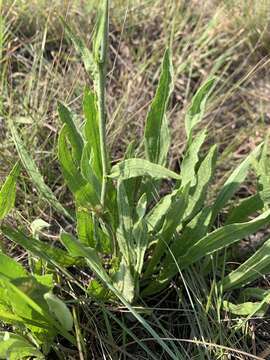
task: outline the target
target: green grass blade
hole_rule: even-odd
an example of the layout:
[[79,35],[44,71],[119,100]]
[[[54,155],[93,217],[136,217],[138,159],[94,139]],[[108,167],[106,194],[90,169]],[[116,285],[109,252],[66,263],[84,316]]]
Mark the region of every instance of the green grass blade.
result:
[[221,284],[224,290],[225,291],[244,286],[253,281],[266,274],[270,273],[270,239],[264,243],[260,249],[259,249],[249,258],[236,269],[226,276],[221,282]]
[[15,202],[16,192],[16,181],[19,175],[21,168],[18,162],[15,165],[6,179],[0,190],[0,220],[2,220],[10,211],[14,206]]
[[166,164],[170,143],[170,136],[166,114],[169,98],[173,89],[173,71],[170,51],[168,48],[164,55],[162,66],[162,70],[160,79],[156,93],[147,116],[144,137],[146,156],[149,161],[162,165]]
[[29,176],[37,189],[40,193],[44,199],[46,199],[53,208],[61,213],[70,219],[73,220],[72,216],[69,213],[60,203],[55,196],[51,189],[46,185],[42,176],[34,161],[27,151],[23,142],[18,133],[14,124],[10,118],[9,123],[9,127],[11,131],[13,139],[15,145],[20,158]]
[[173,352],[163,339],[161,339],[157,333],[147,322],[130,304],[123,296],[113,285],[111,279],[103,268],[101,264],[100,260],[94,249],[87,248],[80,243],[75,239],[68,236],[66,239],[62,239],[64,244],[71,253],[75,256],[84,256],[89,266],[97,275],[102,282],[107,286],[110,291],[112,291],[127,308],[137,321],[141,323],[142,325],[149,333],[158,343],[171,358],[175,360],[180,360]]

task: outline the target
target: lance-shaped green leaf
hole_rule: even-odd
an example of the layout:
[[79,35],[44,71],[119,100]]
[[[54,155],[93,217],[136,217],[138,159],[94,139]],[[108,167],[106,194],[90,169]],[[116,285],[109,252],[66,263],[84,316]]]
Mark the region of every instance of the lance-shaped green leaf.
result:
[[141,221],[145,215],[146,214],[147,206],[147,195],[144,193],[140,198],[137,204],[136,209],[136,213],[138,217],[138,221]]
[[197,179],[196,184],[193,188],[191,192],[189,202],[185,214],[185,221],[188,221],[194,217],[201,209],[204,205],[204,203],[207,197],[207,190],[212,179],[214,174],[217,158],[217,145],[213,145],[206,156],[202,162],[197,173],[196,178]]
[[52,293],[48,292],[49,293],[44,294],[44,298],[46,301],[48,305],[51,314],[55,317],[65,330],[70,331],[72,330],[73,326],[73,318],[66,304]]
[[198,89],[192,100],[191,104],[188,109],[187,112],[185,119],[185,127],[188,140],[189,141],[191,140],[192,136],[192,132],[194,128],[202,119],[204,115],[206,104],[209,97],[213,88],[214,82],[215,84],[215,80],[214,78],[210,78]]
[[158,240],[152,256],[145,273],[145,276],[149,276],[153,273],[161,258],[167,252],[167,247],[173,240],[174,233],[181,222],[188,203],[189,187],[189,183],[183,188],[179,189],[172,201],[170,206],[165,216],[162,228],[156,236]]
[[22,265],[8,256],[2,253],[0,253],[0,274],[6,277],[11,280],[14,279],[28,276],[28,272],[24,269]]
[[[222,306],[223,310],[238,316],[245,316],[250,317],[256,315],[256,317],[263,317],[265,314],[267,310],[268,306],[266,299],[260,302],[246,302],[238,304],[234,304],[226,300],[222,300]],[[268,299],[269,301],[269,296]]]
[[159,231],[164,221],[165,216],[171,206],[172,203],[179,190],[180,189],[177,189],[168,194],[161,198],[159,202],[154,206],[146,216],[145,219],[148,226],[148,231],[151,232],[155,233]]
[[54,209],[58,211],[70,219],[73,220],[72,216],[69,213],[60,203],[55,196],[51,189],[46,185],[42,176],[34,161],[27,151],[23,142],[19,135],[17,130],[12,120],[10,118],[9,123],[9,127],[11,131],[13,139],[15,145],[20,158],[27,172],[33,183],[44,199],[46,199]]
[[38,360],[44,360],[45,358],[44,356],[35,346],[22,336],[8,332],[0,332],[0,359],[9,359],[13,360],[27,358],[34,358]]
[[[125,181],[125,186],[127,195],[129,199],[130,208],[134,215],[135,215],[135,210],[134,208],[137,202],[140,195],[140,194],[145,193],[144,189],[142,188],[141,190],[141,186],[143,186],[142,180],[144,180],[140,177],[135,177],[137,178],[133,178],[126,180]],[[124,155],[124,160],[125,160],[136,157],[135,146],[135,141],[133,141],[128,144],[128,146]]]
[[230,273],[221,281],[221,286],[222,284],[224,290],[230,290],[234,288],[238,288],[243,286],[253,281],[266,274],[270,273],[270,239],[264,243],[260,249],[259,249],[249,258],[236,269]]
[[93,164],[92,160],[94,156],[93,152],[88,142],[84,145],[81,161],[81,173],[84,178],[90,185],[94,192],[97,199],[100,199],[101,191],[101,180],[97,177],[95,172],[93,168]]
[[107,60],[108,35],[108,31],[109,23],[108,25],[109,15],[109,7],[108,0],[101,0],[101,4],[99,9],[98,18],[95,34],[93,44],[93,50],[94,60],[98,63],[104,64]]
[[206,131],[205,129],[199,133],[191,142],[186,151],[182,162],[181,165],[181,174],[182,180],[181,185],[183,186],[190,182],[192,187],[196,181],[195,173],[196,175],[196,166],[199,160],[199,151],[206,137]]
[[229,215],[227,219],[225,224],[239,223],[247,220],[249,216],[260,210],[264,208],[264,202],[261,197],[261,196],[260,192],[256,194],[248,197],[242,200],[240,204],[229,212]]
[[120,250],[125,261],[130,267],[132,263],[132,248],[133,238],[132,234],[133,222],[132,218],[131,209],[129,205],[129,202],[125,187],[125,183],[122,181],[118,181],[117,192],[118,211],[119,217],[119,227],[117,231],[117,239]]
[[99,278],[103,283],[107,284],[111,284],[111,279],[108,275],[103,267],[100,259],[97,252],[93,248],[87,247],[81,243],[71,235],[63,232],[60,237],[62,242],[70,254],[75,257],[81,257],[85,258],[86,262],[92,270]]
[[146,160],[137,158],[128,159],[121,162],[112,167],[111,173],[108,177],[114,178],[118,178],[122,180],[130,179],[130,178],[142,176],[147,176],[158,179],[169,178],[176,179],[180,180],[180,175],[160,165],[152,163]]
[[135,293],[134,295],[135,288],[134,284],[134,280],[131,274],[130,267],[125,261],[122,257],[119,269],[113,276],[112,278],[113,282],[113,284],[115,287],[129,303],[132,303]]
[[168,48],[164,55],[161,75],[156,93],[147,116],[144,137],[146,156],[148,160],[154,163],[165,165],[170,145],[170,137],[166,115],[169,98],[173,89],[173,71],[170,51]]
[[182,234],[175,238],[173,242],[162,263],[163,267],[158,275],[155,279],[151,281],[147,288],[144,289],[142,295],[150,295],[158,292],[164,289],[168,285],[170,281],[178,272],[181,267],[181,260],[178,259],[185,254],[188,248],[192,246],[195,242],[202,238],[207,232],[210,220],[211,220],[211,208],[209,207],[203,209],[200,213],[196,215],[192,221],[186,226]]
[[96,67],[92,52],[89,50],[83,40],[77,36],[73,30],[65,21],[62,17],[60,18],[63,24],[65,30],[68,36],[72,42],[78,54],[80,55],[86,70],[91,77],[94,78],[97,70]]
[[[192,246],[204,236],[208,233],[209,225],[211,218],[211,207],[205,207],[185,226],[183,231],[180,237],[173,242],[171,250],[174,256],[177,259],[185,254],[188,249]],[[169,267],[172,269],[174,266],[177,269],[174,265],[169,263]],[[169,253],[168,257],[174,262]],[[165,262],[167,266],[167,261],[165,261]]]
[[242,183],[245,179],[248,173],[250,166],[254,160],[261,153],[262,144],[254,149],[238,167],[234,170],[225,183],[222,188],[218,195],[216,200],[213,206],[212,219],[212,224],[215,220],[217,215],[220,211],[227,203],[232,197],[239,188]]
[[45,301],[37,302],[35,298],[36,297],[32,298],[33,295],[30,289],[28,287],[26,292],[24,287],[22,289],[14,283],[0,276],[0,283],[1,287],[5,288],[8,297],[8,301],[14,312],[23,319],[24,319],[27,327],[35,326],[39,328],[47,330],[52,333],[57,332],[63,336],[73,344],[75,343],[74,338],[63,328],[61,324],[54,320],[54,318],[50,315],[48,307]]
[[21,167],[20,167],[19,163],[16,163],[12,170],[6,179],[0,190],[0,220],[4,218],[14,206],[15,202],[16,192],[16,182],[17,178],[19,175]]
[[144,262],[144,259],[148,244],[149,239],[148,238],[148,232],[147,225],[144,219],[140,219],[134,226],[133,230],[134,246],[134,253],[136,254],[135,259],[135,265],[134,269],[135,275],[135,281],[138,281],[137,280],[141,274]]
[[26,236],[23,232],[12,229],[10,226],[2,225],[1,230],[6,237],[10,240],[21,246],[35,255],[47,261],[56,263],[62,266],[66,267],[80,263],[79,260],[70,256],[67,252],[59,248],[54,247],[46,243],[36,239]]
[[180,258],[180,267],[184,268],[190,265],[204,257],[234,243],[255,232],[261,228],[265,225],[269,223],[270,217],[270,209],[259,216],[248,222],[235,224],[230,224],[216,230],[207,235],[191,246],[187,252],[184,256]]
[[83,177],[76,166],[73,159],[72,154],[68,146],[67,139],[68,141],[68,133],[66,125],[64,125],[61,130],[59,135],[58,144],[58,156],[62,171],[66,182],[70,190],[75,197],[77,204],[83,206],[89,206],[94,207],[99,204],[99,201],[95,189],[92,184],[88,183]]
[[75,124],[71,113],[69,109],[61,103],[59,101],[58,106],[58,110],[59,116],[63,124],[66,124],[66,130],[69,141],[72,147],[72,151],[74,159],[76,160],[77,164],[80,164],[83,148],[83,140]]
[[96,175],[100,180],[102,177],[102,165],[100,145],[100,139],[98,118],[98,114],[95,94],[90,89],[86,88],[84,93],[83,106],[85,118],[84,132],[85,138],[90,147],[92,152],[91,163],[92,168]]
[[95,247],[94,228],[94,224],[92,214],[87,209],[79,208],[78,208],[76,212],[77,226],[77,230],[78,238],[81,242],[87,246],[94,247]]
[[240,302],[244,302],[249,300],[252,299],[261,300],[261,301],[265,299],[270,293],[269,289],[257,288],[252,287],[248,287],[240,290],[242,291],[240,292],[237,300]]

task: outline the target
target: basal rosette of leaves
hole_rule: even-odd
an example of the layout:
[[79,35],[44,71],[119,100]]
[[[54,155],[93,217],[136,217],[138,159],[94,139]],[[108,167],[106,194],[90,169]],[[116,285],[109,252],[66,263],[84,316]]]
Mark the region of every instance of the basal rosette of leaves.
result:
[[[144,137],[144,157],[139,157],[133,142],[127,149],[123,160],[115,164],[110,158],[106,144],[106,64],[108,41],[108,1],[103,1],[94,38],[92,52],[73,32],[68,25],[63,24],[93,81],[93,88],[86,87],[83,99],[84,122],[80,128],[74,120],[74,116],[67,106],[59,102],[58,111],[62,126],[58,140],[58,158],[66,185],[73,196],[76,212],[72,212],[61,204],[47,185],[25,146],[13,121],[9,118],[9,126],[20,160],[14,167],[2,186],[0,194],[0,219],[4,219],[13,207],[15,201],[16,181],[23,166],[40,195],[74,227],[73,234],[62,231],[60,235],[61,247],[43,241],[34,233],[30,236],[24,231],[12,228],[6,220],[2,222],[1,231],[5,237],[24,248],[36,261],[30,272],[6,255],[0,252],[0,280],[1,284],[0,319],[6,323],[16,327],[25,326],[32,334],[32,342],[18,335],[7,333],[2,335],[6,347],[0,345],[0,354],[16,353],[18,346],[25,347],[26,356],[44,356],[39,352],[42,345],[44,354],[58,334],[74,344],[73,318],[66,304],[52,293],[54,285],[52,272],[56,269],[68,276],[70,266],[87,268],[94,277],[88,285],[78,284],[88,296],[104,301],[121,301],[139,321],[143,322],[142,316],[133,309],[132,304],[139,304],[141,298],[156,294],[165,289],[179,272],[238,242],[268,225],[270,220],[270,211],[268,207],[270,197],[267,143],[258,145],[228,177],[215,198],[209,201],[207,195],[213,180],[218,154],[216,145],[211,146],[206,155],[202,156],[200,150],[207,137],[207,129],[198,130],[208,99],[217,83],[216,78],[210,78],[197,90],[187,111],[185,119],[186,149],[180,165],[180,173],[166,167],[170,143],[170,134],[166,113],[173,87],[173,71],[170,50],[165,51],[158,85],[146,119]],[[263,314],[270,295],[257,289],[247,292],[247,285],[270,271],[270,240],[266,240],[256,253],[234,270],[220,277],[220,289],[225,295],[233,290],[246,287],[237,305],[224,299],[224,309],[240,315]],[[248,175],[251,167],[256,169],[258,192],[228,210],[226,222],[220,225],[216,220],[221,211],[226,207]],[[159,196],[165,179],[172,184],[169,194]],[[154,330],[144,325],[154,337]]]

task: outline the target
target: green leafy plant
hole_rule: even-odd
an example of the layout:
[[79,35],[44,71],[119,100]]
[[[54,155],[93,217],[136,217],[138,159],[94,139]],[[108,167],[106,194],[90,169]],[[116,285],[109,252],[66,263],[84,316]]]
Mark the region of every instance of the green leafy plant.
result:
[[[39,258],[47,272],[57,268],[74,280],[69,271],[69,266],[88,267],[95,275],[86,289],[82,284],[77,284],[90,296],[105,301],[115,301],[117,297],[146,328],[156,338],[155,332],[131,306],[142,298],[162,291],[179,272],[204,261],[207,275],[207,263],[213,255],[264,227],[270,222],[269,198],[269,170],[267,164],[267,144],[261,144],[232,172],[214,200],[208,198],[209,188],[213,179],[218,154],[216,145],[211,146],[206,155],[201,155],[201,148],[207,138],[207,129],[199,130],[208,99],[216,85],[216,78],[210,78],[197,90],[187,111],[185,119],[185,127],[187,140],[186,149],[180,165],[180,173],[166,167],[170,144],[170,135],[166,112],[173,87],[173,72],[170,50],[166,49],[162,63],[160,80],[146,119],[144,138],[144,157],[139,157],[133,142],[127,149],[123,160],[117,163],[111,162],[106,144],[106,67],[108,40],[108,2],[103,0],[93,42],[93,51],[89,50],[81,39],[64,22],[65,29],[81,57],[87,71],[93,80],[93,89],[86,87],[83,100],[84,120],[82,128],[77,125],[71,111],[62,103],[58,104],[59,117],[63,125],[58,138],[58,157],[65,182],[74,198],[75,212],[64,208],[47,186],[22,141],[14,123],[9,121],[11,132],[22,163],[40,193],[56,211],[60,211],[74,226],[74,233],[61,232],[60,240],[65,249],[40,240],[34,233],[31,237],[20,230],[16,230],[6,223],[1,226],[2,232],[7,238],[23,247],[33,256]],[[18,264],[2,254],[0,259],[11,268],[11,277],[4,273],[6,264],[0,267],[0,280],[3,285],[3,292],[16,294],[15,304],[9,302],[6,294],[2,296],[4,309],[0,314],[0,318],[7,322],[21,323],[21,309],[25,307],[24,320],[30,320],[24,324],[33,334],[47,332],[53,337],[60,334],[72,342],[72,319],[65,304],[52,294],[52,276],[48,275],[29,274]],[[221,293],[244,287],[269,271],[269,239],[258,251],[239,267],[224,276],[220,276],[219,288]],[[224,225],[216,221],[221,211],[226,208],[247,176],[251,167],[255,168],[258,175],[258,192],[230,209]],[[19,175],[20,165],[16,164],[3,186],[0,195],[0,214],[3,219],[14,205],[16,179]],[[269,296],[261,293],[257,297],[260,302],[248,307],[249,295],[238,300],[245,303],[245,315],[260,312]],[[224,309],[239,314],[239,306],[224,300]],[[169,180],[171,187],[170,192],[164,196],[160,195],[164,182]],[[30,294],[22,290],[25,283],[29,284]],[[11,306],[13,312],[7,317],[7,308]],[[10,335],[11,342],[22,341]],[[160,340],[163,347],[169,351],[166,343]],[[59,319],[58,313],[65,314]]]
[[53,286],[53,274],[48,274],[44,275],[30,274],[24,267],[14,260],[0,252],[0,290],[1,294],[0,309],[0,316],[1,320],[20,329],[22,335],[18,336],[7,333],[1,333],[0,358],[10,358],[14,359],[21,358],[25,356],[36,356],[40,358],[49,351],[56,335],[60,334],[70,342],[75,343],[74,337],[69,333],[73,327],[73,319],[71,314],[65,304],[57,297],[52,292]]

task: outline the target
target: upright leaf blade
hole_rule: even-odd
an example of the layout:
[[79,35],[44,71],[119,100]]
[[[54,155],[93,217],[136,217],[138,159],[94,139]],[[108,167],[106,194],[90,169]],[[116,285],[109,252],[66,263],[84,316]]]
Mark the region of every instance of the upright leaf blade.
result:
[[83,140],[75,124],[71,113],[69,109],[63,104],[59,102],[58,105],[58,110],[59,116],[63,124],[66,124],[67,134],[68,137],[71,144],[74,157],[78,165],[79,164],[80,164],[83,148]]
[[162,72],[156,93],[147,116],[144,136],[146,156],[149,161],[162,165],[165,165],[170,144],[170,137],[166,114],[169,98],[173,89],[173,71],[170,51],[168,48],[164,55],[162,66]]
[[198,89],[192,100],[191,104],[188,109],[187,112],[185,119],[185,127],[188,140],[189,141],[190,141],[194,127],[202,120],[204,114],[207,101],[210,95],[210,94],[215,82],[215,78],[210,78]]
[[125,182],[121,181],[118,181],[117,192],[118,211],[119,215],[119,227],[117,231],[117,239],[119,246],[121,252],[124,258],[127,265],[131,266],[133,253],[132,252],[132,244],[133,240],[132,233],[133,224],[131,210],[129,203],[128,198],[125,187]]
[[66,304],[52,293],[50,292],[49,292],[44,295],[44,298],[46,301],[50,310],[50,313],[54,315],[55,317],[65,330],[70,331],[72,330],[73,326],[73,318]]
[[95,94],[90,89],[86,88],[84,93],[83,106],[85,118],[84,132],[85,138],[89,145],[92,151],[93,156],[92,157],[91,164],[96,175],[101,179],[102,177],[102,163],[100,149],[100,139],[98,118],[98,114]]
[[67,138],[68,140],[68,131],[66,125],[64,125],[60,132],[58,142],[58,156],[62,171],[66,182],[70,190],[75,197],[77,204],[84,207],[90,206],[93,208],[99,204],[99,200],[96,193],[96,190],[93,186],[93,184],[88,183],[83,177],[79,171],[75,164],[71,153],[68,147]]
[[16,182],[17,178],[19,175],[21,167],[20,166],[17,162],[6,179],[0,191],[0,220],[4,218],[14,206],[16,193]]
[[181,224],[182,218],[186,209],[188,203],[189,185],[188,183],[186,186],[178,190],[173,198],[170,206],[164,217],[164,221],[162,227],[156,236],[158,240],[152,256],[146,269],[145,276],[151,276],[159,262],[161,258],[167,251],[167,247],[172,243],[177,227]]
[[132,276],[130,266],[126,263],[124,259],[122,258],[119,269],[113,276],[113,284],[115,287],[129,303],[133,303],[132,302],[134,298],[134,280]]
[[199,158],[198,154],[201,147],[206,137],[206,130],[203,130],[198,134],[188,147],[182,162],[181,165],[181,174],[182,180],[181,185],[183,186],[187,184],[190,181],[192,186],[193,185],[195,180],[196,166],[199,160]]
[[196,183],[193,188],[191,192],[189,202],[185,214],[185,220],[188,221],[194,217],[201,209],[204,205],[207,195],[207,190],[211,181],[213,177],[216,164],[217,156],[217,146],[213,145],[206,156],[203,160],[200,166],[196,175]]
[[72,28],[67,24],[63,18],[61,18],[64,28],[68,36],[72,42],[76,50],[81,57],[85,68],[88,73],[91,77],[95,78],[97,69],[95,63],[92,52],[89,50],[83,40],[76,35],[75,34]]
[[217,197],[213,206],[212,217],[212,223],[214,222],[218,213],[222,209],[235,193],[241,184],[245,179],[248,173],[250,166],[255,158],[261,153],[262,144],[261,144],[255,148],[238,167],[234,170],[225,183],[222,188]]

